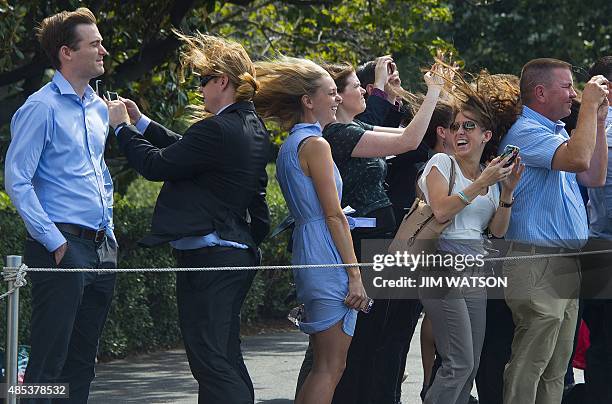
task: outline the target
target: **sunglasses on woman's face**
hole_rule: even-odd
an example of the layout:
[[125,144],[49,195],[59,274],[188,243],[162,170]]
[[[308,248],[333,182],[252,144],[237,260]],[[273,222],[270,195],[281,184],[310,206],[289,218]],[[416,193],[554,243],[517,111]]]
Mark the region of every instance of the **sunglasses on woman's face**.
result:
[[200,87],[205,87],[208,82],[217,77],[218,76],[210,75],[206,75],[204,76],[200,76]]
[[469,132],[476,128],[477,126],[476,122],[468,120],[469,121],[459,122],[454,122],[450,127],[451,132],[455,132],[459,130],[462,126],[465,131],[465,132]]

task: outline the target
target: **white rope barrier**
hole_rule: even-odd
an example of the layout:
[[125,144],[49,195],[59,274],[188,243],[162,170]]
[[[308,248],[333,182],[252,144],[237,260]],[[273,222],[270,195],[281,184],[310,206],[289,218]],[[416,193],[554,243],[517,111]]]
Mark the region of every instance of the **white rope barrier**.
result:
[[[9,268],[5,267],[2,273],[5,282],[13,281],[13,287],[6,292],[0,295],[0,300],[6,298],[18,288],[26,285],[27,283],[25,276],[27,272],[51,272],[66,273],[85,272],[108,273],[131,273],[152,272],[156,273],[169,272],[215,271],[279,270],[340,268],[355,267],[368,268],[381,264],[367,263],[345,264],[334,263],[336,264],[313,264],[291,265],[275,265],[220,267],[192,267],[170,268],[50,268],[28,267],[23,263],[19,269]],[[579,251],[563,253],[526,255],[516,256],[498,257],[482,258],[486,262],[494,262],[520,260],[542,259],[558,257],[567,257],[583,255],[591,255],[608,253],[612,253],[612,249],[588,251]]]
[[27,266],[23,264],[17,269],[5,267],[2,272],[4,282],[13,282],[13,287],[6,292],[0,296],[0,300],[1,300],[13,293],[17,288],[27,285],[27,280],[25,279]]
[[[7,259],[7,267],[4,267],[2,272],[3,280],[8,283],[8,291],[0,295],[0,301],[9,296],[9,313],[13,313],[7,320],[7,330],[9,334],[7,340],[7,369],[16,369],[17,328],[18,314],[18,289],[28,284],[25,278],[27,272],[54,272],[63,273],[86,272],[107,273],[174,272],[207,271],[229,271],[313,269],[358,267],[365,268],[373,267],[375,263],[337,264],[272,265],[254,266],[214,267],[194,268],[70,268],[30,268],[21,263],[21,257],[10,255]],[[490,262],[541,259],[560,257],[566,257],[612,253],[612,249],[605,250],[565,252],[552,254],[541,254],[483,258],[483,261]],[[16,384],[16,373],[8,376],[9,383]],[[10,397],[9,402],[15,402],[14,397]]]
[[[333,263],[335,264],[313,264],[291,265],[276,265],[221,267],[192,267],[170,268],[40,268],[34,267],[30,268],[23,264],[17,269],[8,267],[4,267],[2,274],[5,282],[13,282],[13,287],[9,290],[0,296],[0,301],[11,294],[18,288],[27,285],[25,277],[27,272],[63,272],[67,273],[80,272],[113,273],[119,272],[124,273],[157,272],[179,272],[202,271],[234,271],[257,270],[282,270],[305,269],[317,269],[334,268],[359,267],[369,268],[374,266],[374,263],[367,263],[345,264]],[[591,255],[608,253],[612,253],[612,249],[605,250],[585,251],[579,251],[564,253],[527,255],[515,256],[482,258],[486,262],[494,262],[518,260],[522,260],[541,259],[559,257],[567,257],[583,255]]]
[[[22,266],[18,271],[37,272],[64,272],[68,273],[79,272],[113,273],[117,272],[126,273],[155,272],[180,272],[203,271],[235,271],[258,270],[282,270],[305,269],[315,269],[357,267],[367,268],[374,267],[375,263],[367,263],[345,264],[336,263],[332,264],[313,264],[291,265],[273,265],[251,266],[207,267],[154,268],[50,268],[42,268]],[[588,251],[579,251],[563,253],[526,255],[516,256],[482,258],[486,262],[494,262],[520,260],[542,259],[558,257],[567,257],[583,255],[591,255],[608,253],[612,253],[612,249]],[[19,287],[26,284],[18,286],[16,281],[15,287]],[[25,279],[21,278],[25,283]]]

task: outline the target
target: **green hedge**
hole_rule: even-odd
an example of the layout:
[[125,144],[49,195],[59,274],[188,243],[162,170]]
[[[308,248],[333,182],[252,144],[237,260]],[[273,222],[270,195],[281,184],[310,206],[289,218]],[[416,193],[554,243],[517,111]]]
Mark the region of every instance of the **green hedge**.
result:
[[[174,346],[180,341],[180,333],[178,328],[175,292],[175,277],[173,273],[136,273],[132,274],[119,274],[114,299],[102,339],[100,354],[106,357],[122,357],[129,353],[141,352]],[[131,183],[124,197],[116,195],[114,214],[116,233],[120,247],[118,263],[120,267],[136,268],[157,267],[171,267],[175,265],[168,246],[151,249],[144,249],[137,246],[137,241],[144,236],[149,229],[154,204],[161,184],[148,182],[140,178]],[[285,316],[288,308],[284,301],[291,288],[292,277],[290,271],[259,271],[243,308],[243,321],[250,322],[264,318]],[[25,228],[5,194],[0,191],[0,256],[22,254]],[[263,263],[269,265],[285,265],[291,260],[286,250],[287,234],[272,241],[268,240],[262,245]],[[287,209],[274,176],[274,166],[269,164],[270,181],[268,187],[268,200],[274,226],[286,216]],[[25,344],[29,339],[30,287],[20,289],[20,341]],[[0,320],[0,342],[4,345],[6,323]],[[6,290],[6,283],[0,281],[0,294]]]

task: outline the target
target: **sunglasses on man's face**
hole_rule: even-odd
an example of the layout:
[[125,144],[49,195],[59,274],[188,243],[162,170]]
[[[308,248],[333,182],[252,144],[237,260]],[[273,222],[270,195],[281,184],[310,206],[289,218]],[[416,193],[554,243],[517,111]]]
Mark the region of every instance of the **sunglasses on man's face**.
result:
[[206,75],[204,76],[200,76],[200,87],[205,87],[208,82],[217,77],[218,76],[210,75]]
[[455,132],[459,130],[462,126],[465,131],[465,132],[469,132],[476,128],[477,126],[476,122],[468,120],[469,121],[459,122],[454,122],[450,127],[451,132]]

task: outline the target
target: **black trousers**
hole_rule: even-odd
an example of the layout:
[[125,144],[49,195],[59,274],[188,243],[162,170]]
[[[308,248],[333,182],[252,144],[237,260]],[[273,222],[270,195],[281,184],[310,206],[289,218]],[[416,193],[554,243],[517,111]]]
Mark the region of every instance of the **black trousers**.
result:
[[[340,404],[362,403],[367,404],[395,404],[401,395],[401,380],[409,347],[422,307],[418,300],[410,299],[377,299],[369,314],[359,312],[354,335],[347,356],[346,368],[334,394],[333,403]],[[370,258],[361,256],[362,242],[371,239],[389,239],[393,237],[396,225],[393,210],[390,206],[375,211],[368,215],[377,219],[377,228],[359,228],[352,231],[355,252],[360,262],[364,260],[371,262]]]
[[585,377],[587,396],[590,404],[599,404],[612,403],[612,300],[590,300],[586,302],[586,307],[584,313],[584,319],[589,328],[590,334],[590,346],[587,352],[587,366],[585,370]]
[[[69,399],[52,401],[60,403],[87,403],[90,385],[95,376],[94,367],[99,341],[110,306],[115,284],[116,274],[83,273],[29,272],[29,276],[32,284],[32,308],[30,344],[31,352],[25,376],[25,383],[69,383]],[[59,266],[63,268],[116,268],[117,258],[117,246],[114,240],[106,238],[100,243],[76,237],[70,234],[63,233],[68,243],[68,249]],[[28,238],[25,245],[24,262],[31,267],[57,268],[53,255],[35,240]],[[21,400],[30,403],[52,403],[50,399]]]
[[504,299],[491,299],[487,301],[487,313],[485,337],[480,359],[480,363],[475,380],[478,392],[479,402],[483,404],[503,404],[503,373],[507,362],[509,361],[511,353],[511,346],[514,334],[514,324],[511,312]]
[[[177,299],[180,327],[192,374],[199,384],[199,404],[250,404],[254,402],[254,389],[242,356],[240,345],[240,311],[255,275],[255,271],[204,271],[200,272],[177,272]],[[254,266],[257,260],[251,250],[217,247],[211,247],[187,252],[175,251],[178,267],[203,267],[244,266]]]
[[[584,307],[583,317],[590,331],[590,346],[586,354],[586,367],[584,375],[586,388],[587,404],[604,404],[612,403],[612,266],[612,253],[603,254],[583,255],[581,259],[582,273],[583,274],[581,295],[583,299]],[[612,248],[612,241],[603,239],[589,239],[585,250],[598,251]]]

